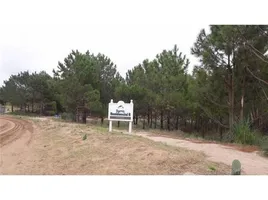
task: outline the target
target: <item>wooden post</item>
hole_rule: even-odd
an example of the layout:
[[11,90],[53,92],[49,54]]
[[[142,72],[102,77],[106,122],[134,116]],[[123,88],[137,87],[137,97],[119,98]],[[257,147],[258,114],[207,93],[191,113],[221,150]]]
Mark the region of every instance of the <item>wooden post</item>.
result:
[[112,132],[112,121],[110,119],[109,124],[109,132]]
[[132,122],[129,122],[129,133],[133,132],[132,131]]
[[[132,127],[133,119],[133,115],[132,113],[132,118],[130,122],[129,123],[129,133],[133,132],[132,131]],[[130,104],[133,104],[133,100],[132,101],[131,99]]]

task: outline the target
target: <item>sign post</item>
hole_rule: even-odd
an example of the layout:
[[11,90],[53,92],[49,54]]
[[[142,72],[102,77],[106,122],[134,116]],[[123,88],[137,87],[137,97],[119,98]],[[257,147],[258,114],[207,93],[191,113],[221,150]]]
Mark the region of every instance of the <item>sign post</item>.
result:
[[129,133],[133,132],[132,131],[133,113],[133,109],[134,107],[133,102],[131,99],[130,103],[124,103],[123,101],[119,101],[116,103],[115,104],[111,98],[111,102],[109,103],[108,110],[109,129],[109,132],[112,132],[112,121],[122,121],[129,122]]

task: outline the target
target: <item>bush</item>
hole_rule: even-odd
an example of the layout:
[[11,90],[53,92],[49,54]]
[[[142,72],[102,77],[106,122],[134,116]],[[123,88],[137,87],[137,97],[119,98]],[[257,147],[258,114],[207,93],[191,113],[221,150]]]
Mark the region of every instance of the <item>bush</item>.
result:
[[62,112],[61,117],[63,120],[74,121],[75,120],[75,116],[71,113],[63,113]]
[[55,101],[51,101],[51,102],[46,103],[44,107],[44,111],[43,111],[45,115],[52,116],[54,116],[57,112],[57,106]]
[[268,136],[264,136],[261,141],[260,144],[260,146],[265,156],[268,156]]
[[230,131],[223,133],[222,138],[222,142],[232,143],[235,142],[235,138],[234,134]]
[[234,124],[232,132],[234,136],[234,141],[237,143],[243,144],[247,144],[251,145],[256,144],[257,139],[256,134],[256,132],[251,130],[250,127],[250,125],[248,121],[241,121],[238,123]]
[[53,116],[57,114],[56,113],[55,111],[46,111],[45,114],[49,116]]
[[87,138],[87,134],[85,134],[82,139],[82,140],[86,140]]
[[24,116],[35,117],[40,115],[38,114],[29,112],[19,111],[13,111],[15,112],[11,112],[7,114],[12,115],[18,116],[16,115],[20,116],[18,115]]

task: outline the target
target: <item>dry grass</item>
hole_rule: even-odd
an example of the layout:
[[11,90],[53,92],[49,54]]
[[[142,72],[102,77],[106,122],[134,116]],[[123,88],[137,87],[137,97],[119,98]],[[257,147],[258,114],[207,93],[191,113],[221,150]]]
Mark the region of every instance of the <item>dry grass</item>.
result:
[[[207,161],[205,155],[199,152],[168,146],[162,143],[158,143],[141,137],[116,133],[108,133],[106,128],[70,123],[58,122],[51,120],[41,120],[35,119],[34,122],[38,128],[29,149],[20,154],[15,167],[6,170],[7,174],[48,174],[59,175],[63,174],[68,175],[140,175],[178,175],[187,172],[191,172],[197,174],[230,174],[230,167],[226,165]],[[83,140],[85,133],[87,138]]]

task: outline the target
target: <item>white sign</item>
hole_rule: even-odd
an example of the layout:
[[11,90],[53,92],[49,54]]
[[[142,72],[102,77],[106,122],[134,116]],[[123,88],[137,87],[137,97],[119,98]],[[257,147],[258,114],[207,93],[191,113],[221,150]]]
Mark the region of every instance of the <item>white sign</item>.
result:
[[129,122],[129,131],[130,133],[132,128],[133,114],[133,109],[134,107],[132,99],[130,103],[125,103],[122,101],[115,103],[114,103],[112,99],[108,107],[108,113],[109,127],[109,131],[112,131],[112,121],[125,121]]
[[113,103],[113,101],[112,100],[110,104],[109,102],[108,115],[108,120],[115,121],[133,121],[133,103],[125,103],[122,101],[117,102],[119,103]]

